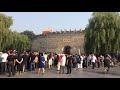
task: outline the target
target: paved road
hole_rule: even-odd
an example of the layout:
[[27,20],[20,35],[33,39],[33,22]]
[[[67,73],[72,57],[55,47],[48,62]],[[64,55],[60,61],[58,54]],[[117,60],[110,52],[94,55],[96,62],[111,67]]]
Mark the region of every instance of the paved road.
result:
[[[118,67],[111,68],[109,73],[108,74],[104,74],[104,68],[99,68],[91,69],[91,67],[89,67],[86,69],[87,68],[76,70],[72,70],[72,73],[68,75],[69,74],[59,75],[57,69],[56,71],[56,67],[55,67],[51,70],[46,70],[44,75],[40,74],[37,74],[36,71],[30,71],[23,73],[20,75],[16,75],[13,77],[8,77],[8,75],[3,75],[5,76],[0,75],[0,78],[120,78],[120,66]],[[65,71],[66,73],[66,70]]]

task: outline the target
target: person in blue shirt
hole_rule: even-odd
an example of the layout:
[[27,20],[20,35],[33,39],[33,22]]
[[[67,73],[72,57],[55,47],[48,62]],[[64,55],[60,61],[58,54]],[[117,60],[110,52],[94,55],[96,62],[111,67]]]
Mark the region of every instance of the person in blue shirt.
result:
[[44,71],[45,65],[45,60],[43,54],[44,53],[39,53],[38,59],[39,63],[39,67],[38,72],[39,74],[41,69],[42,69],[42,74],[44,74],[45,69]]

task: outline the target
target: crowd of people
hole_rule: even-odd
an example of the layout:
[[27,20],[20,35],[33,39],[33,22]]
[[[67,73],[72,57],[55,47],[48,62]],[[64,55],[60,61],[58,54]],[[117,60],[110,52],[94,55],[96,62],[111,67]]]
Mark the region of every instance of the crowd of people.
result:
[[[44,52],[46,53],[30,52],[29,50],[23,51],[25,52],[20,53],[15,50],[7,50],[9,51],[4,51],[0,52],[0,75],[6,75],[6,73],[10,74],[8,76],[10,77],[18,74],[20,75],[25,72],[30,71],[36,71],[37,74],[42,73],[44,76],[45,70],[46,69],[50,70],[54,67],[52,66],[57,66],[56,70],[60,73],[58,74],[71,74],[72,70],[72,68],[75,69],[79,69],[86,68],[90,65],[93,70],[96,66],[98,68],[103,67],[105,68],[104,71],[106,73],[110,70],[110,66],[113,65],[115,65],[116,59],[115,57],[112,57],[108,54],[104,55],[106,56],[101,55],[89,54],[80,54],[82,55],[74,54],[60,54],[48,52],[49,53]],[[67,69],[67,72],[65,72],[65,69]]]

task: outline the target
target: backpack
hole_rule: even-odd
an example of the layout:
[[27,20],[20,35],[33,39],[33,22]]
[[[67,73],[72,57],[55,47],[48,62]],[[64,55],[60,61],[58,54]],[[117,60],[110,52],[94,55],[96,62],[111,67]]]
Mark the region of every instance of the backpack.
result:
[[77,61],[77,63],[81,64],[81,57],[79,57]]

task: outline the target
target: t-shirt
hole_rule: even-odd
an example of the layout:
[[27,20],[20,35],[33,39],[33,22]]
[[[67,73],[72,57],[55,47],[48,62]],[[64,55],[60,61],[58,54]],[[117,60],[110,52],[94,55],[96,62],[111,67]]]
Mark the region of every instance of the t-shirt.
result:
[[92,58],[92,62],[94,62],[95,64],[96,58],[94,55]]
[[110,62],[109,57],[106,57],[104,60],[104,66],[110,66]]
[[23,63],[27,62],[27,61],[29,57],[29,56],[25,54],[21,57],[23,58]]
[[1,57],[3,58],[2,61],[2,62],[6,62],[8,55],[7,53],[3,53]]
[[13,61],[17,58],[13,55],[9,55],[7,58],[8,62],[11,61]]
[[68,64],[69,65],[73,64],[71,63],[72,61],[72,57],[69,57],[67,58]]
[[33,62],[34,61],[36,56],[34,55],[29,56],[31,57],[30,63],[31,62]]
[[17,57],[17,60],[20,62],[22,60],[22,56],[21,55]]
[[60,62],[61,66],[65,66],[66,60],[66,56],[63,56],[61,59],[61,64]]

